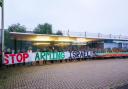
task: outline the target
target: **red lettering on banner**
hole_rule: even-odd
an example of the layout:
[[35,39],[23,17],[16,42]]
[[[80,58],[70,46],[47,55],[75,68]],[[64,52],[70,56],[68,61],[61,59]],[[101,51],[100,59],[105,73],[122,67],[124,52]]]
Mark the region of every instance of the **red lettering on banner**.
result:
[[19,63],[26,62],[26,60],[29,56],[29,54],[27,53],[21,53],[17,54],[5,54],[4,63],[5,65]]
[[5,54],[5,60],[4,58],[5,62],[6,66],[9,62],[8,58],[9,58],[8,54]]
[[14,64],[14,58],[15,54],[10,54],[10,55],[12,58],[12,64]]
[[17,62],[20,62],[18,63],[22,62],[22,58],[23,60],[22,55],[23,54],[18,53],[20,54],[17,54],[16,58]]
[[23,56],[23,62],[27,61],[26,60],[27,57],[28,59],[29,55],[26,53],[24,53]]

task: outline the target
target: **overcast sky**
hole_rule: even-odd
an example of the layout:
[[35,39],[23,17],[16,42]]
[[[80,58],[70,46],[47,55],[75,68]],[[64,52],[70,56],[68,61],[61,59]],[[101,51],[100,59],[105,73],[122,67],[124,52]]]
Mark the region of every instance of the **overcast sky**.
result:
[[17,23],[20,23],[28,28],[28,30],[32,29],[38,24],[42,24],[46,22],[47,22],[53,25],[53,29],[54,31],[59,30],[68,30],[76,32],[83,32],[85,31],[95,33],[99,33],[110,34],[108,33],[116,34],[120,34],[127,35],[128,31],[128,0],[5,0],[5,27],[7,28],[9,25]]

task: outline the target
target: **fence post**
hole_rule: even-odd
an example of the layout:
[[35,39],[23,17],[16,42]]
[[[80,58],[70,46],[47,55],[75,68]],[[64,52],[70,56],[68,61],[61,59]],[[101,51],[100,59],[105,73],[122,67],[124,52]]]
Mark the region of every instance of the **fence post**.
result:
[[70,36],[69,33],[69,28],[68,30],[68,34],[67,32],[68,36]]
[[85,31],[85,39],[87,37],[87,33]]
[[119,35],[119,40],[121,37],[121,35]]
[[109,37],[110,39],[112,35],[110,33]]
[[2,67],[2,51],[0,54],[0,67]]
[[100,33],[98,33],[98,38],[100,38]]

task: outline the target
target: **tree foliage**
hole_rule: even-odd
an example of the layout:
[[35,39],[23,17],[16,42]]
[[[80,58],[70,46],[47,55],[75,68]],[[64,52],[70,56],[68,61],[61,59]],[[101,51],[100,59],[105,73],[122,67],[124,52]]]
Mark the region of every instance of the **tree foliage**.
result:
[[22,25],[21,26],[18,22],[17,24],[14,24],[8,27],[8,31],[11,32],[26,32],[26,27]]
[[56,35],[63,35],[62,31],[58,30],[56,33]]
[[4,32],[5,38],[4,36],[5,43],[5,47],[9,48],[12,47],[13,43],[12,45],[12,41],[9,31],[6,29]]
[[[5,36],[4,40],[5,38],[5,47],[10,48],[12,48],[14,44],[12,43],[14,43],[12,39],[11,40],[11,36],[9,32],[26,32],[26,27],[22,25],[21,26],[18,22],[18,24],[14,24],[8,27],[9,28],[4,31]],[[18,44],[20,41],[17,41]]]
[[0,6],[1,8],[3,4],[3,0],[0,0]]
[[34,33],[41,34],[52,34],[52,25],[47,23],[43,24],[39,24],[34,30]]

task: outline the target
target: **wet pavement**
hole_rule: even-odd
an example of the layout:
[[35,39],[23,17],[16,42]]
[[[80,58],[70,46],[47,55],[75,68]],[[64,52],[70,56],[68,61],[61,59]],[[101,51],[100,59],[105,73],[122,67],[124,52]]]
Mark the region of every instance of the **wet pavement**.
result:
[[[7,78],[5,89],[116,89],[114,88],[120,89],[124,89],[118,86],[122,86],[128,84],[128,59],[109,59],[107,60],[93,60],[89,61],[73,62],[56,64],[41,66],[22,67],[16,68],[10,73],[9,78]],[[14,72],[15,71],[17,72]]]

